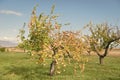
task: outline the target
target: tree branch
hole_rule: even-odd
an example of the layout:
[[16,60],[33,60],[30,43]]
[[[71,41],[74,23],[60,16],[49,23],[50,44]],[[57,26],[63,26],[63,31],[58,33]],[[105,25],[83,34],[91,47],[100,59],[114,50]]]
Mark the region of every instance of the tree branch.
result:
[[102,56],[105,57],[108,53],[109,45],[113,42],[119,40],[120,38],[120,37],[117,38],[112,40],[108,42],[107,46],[106,46],[104,55]]
[[98,50],[94,44],[93,44],[95,52],[96,52],[98,56],[101,56]]

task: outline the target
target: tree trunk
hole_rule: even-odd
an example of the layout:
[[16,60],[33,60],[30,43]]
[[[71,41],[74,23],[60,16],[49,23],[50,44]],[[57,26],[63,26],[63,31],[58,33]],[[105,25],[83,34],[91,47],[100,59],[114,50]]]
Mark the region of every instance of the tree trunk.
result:
[[50,64],[50,76],[53,76],[55,72],[56,61],[55,60],[51,62],[53,63]]
[[102,64],[103,64],[103,61],[104,57],[103,56],[99,56],[99,63]]
[[89,56],[91,55],[91,51],[88,50],[87,52]]

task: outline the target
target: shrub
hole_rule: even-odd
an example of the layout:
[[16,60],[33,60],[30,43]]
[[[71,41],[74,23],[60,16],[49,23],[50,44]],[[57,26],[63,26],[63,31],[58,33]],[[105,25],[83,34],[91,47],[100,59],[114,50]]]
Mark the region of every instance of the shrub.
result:
[[5,52],[5,48],[3,47],[1,47],[0,50],[0,52]]

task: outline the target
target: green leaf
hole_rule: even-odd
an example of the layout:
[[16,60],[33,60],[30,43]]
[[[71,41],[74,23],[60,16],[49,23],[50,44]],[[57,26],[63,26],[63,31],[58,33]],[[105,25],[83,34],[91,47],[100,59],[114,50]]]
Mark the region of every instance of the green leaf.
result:
[[55,7],[55,5],[53,5],[51,9],[51,14],[53,14]]
[[39,16],[38,21],[40,21],[42,17],[43,13],[42,12]]

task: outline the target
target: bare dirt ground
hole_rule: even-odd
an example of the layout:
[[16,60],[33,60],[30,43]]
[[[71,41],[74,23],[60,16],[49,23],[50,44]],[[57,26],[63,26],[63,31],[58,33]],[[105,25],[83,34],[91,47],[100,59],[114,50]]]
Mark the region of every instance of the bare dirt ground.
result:
[[120,56],[120,49],[114,49],[110,51],[109,51],[108,55],[111,56]]
[[[111,51],[110,49],[107,56],[120,56],[120,49],[112,49]],[[91,52],[90,55],[98,55],[94,52]],[[100,53],[103,54],[105,52],[101,51]],[[88,53],[88,55],[89,55],[89,54]]]
[[[118,49],[114,49],[110,50],[107,56],[120,56],[120,48]],[[24,50],[17,48],[7,48],[10,53],[11,51],[14,52],[24,52]],[[94,55],[98,55],[96,53],[92,52],[89,54]],[[102,51],[101,53],[103,53]],[[88,53],[87,55],[89,55]]]

